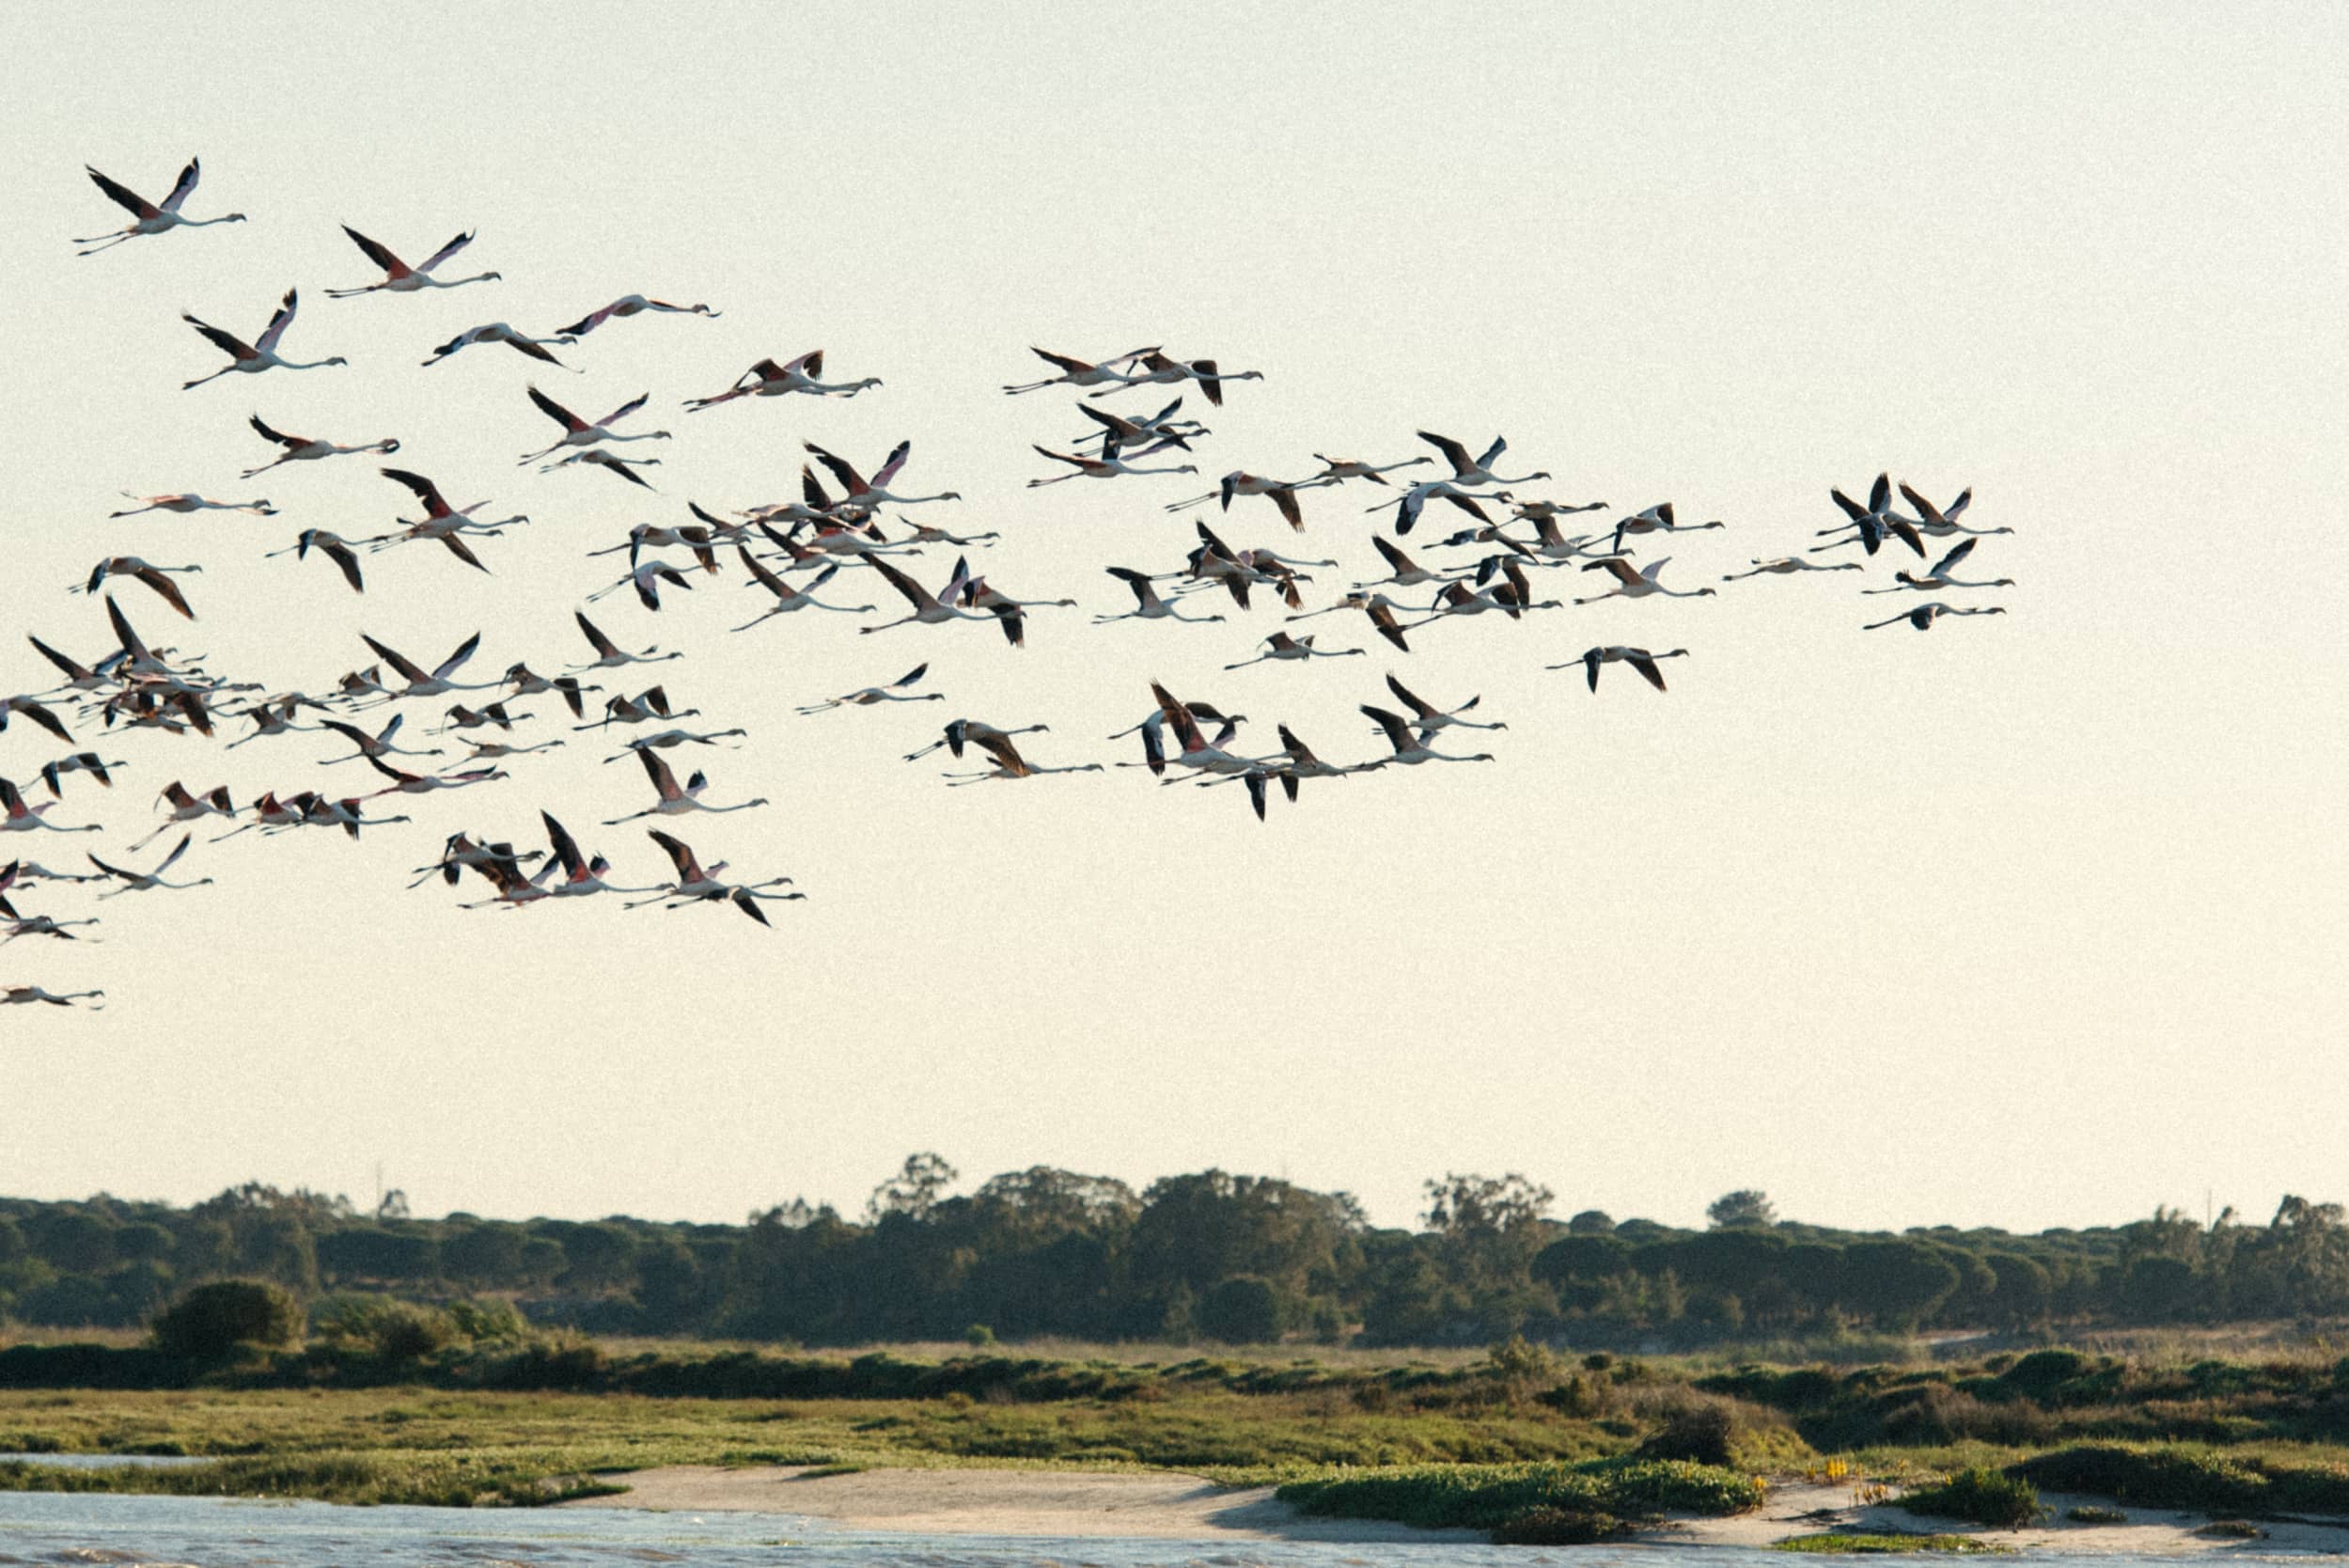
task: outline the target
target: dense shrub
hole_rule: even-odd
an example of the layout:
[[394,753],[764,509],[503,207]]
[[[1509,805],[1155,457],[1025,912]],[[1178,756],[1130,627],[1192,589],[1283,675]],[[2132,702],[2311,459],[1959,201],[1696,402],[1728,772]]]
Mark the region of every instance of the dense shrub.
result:
[[2046,1513],[2030,1482],[2022,1477],[1981,1466],[1957,1471],[1940,1485],[1910,1492],[1897,1500],[1906,1512],[1924,1515],[1952,1518],[1986,1525],[2017,1528],[2037,1522]]
[[435,1309],[381,1296],[343,1296],[330,1299],[313,1312],[314,1330],[329,1346],[352,1350],[392,1362],[414,1362],[450,1347],[462,1335],[452,1316]]
[[1262,1344],[1276,1341],[1280,1332],[1280,1297],[1273,1282],[1257,1276],[1233,1276],[1216,1282],[1198,1302],[1195,1309],[1195,1321],[1201,1333],[1214,1340],[1229,1344]]
[[276,1284],[259,1280],[221,1280],[194,1288],[154,1321],[152,1333],[157,1346],[166,1353],[192,1360],[226,1356],[244,1345],[274,1348],[294,1340],[303,1325],[303,1312],[290,1293]]

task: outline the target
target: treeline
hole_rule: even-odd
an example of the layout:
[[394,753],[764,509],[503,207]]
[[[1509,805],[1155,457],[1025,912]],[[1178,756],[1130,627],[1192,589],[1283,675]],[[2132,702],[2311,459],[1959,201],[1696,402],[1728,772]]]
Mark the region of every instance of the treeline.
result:
[[248,1184],[185,1209],[108,1198],[53,1203],[0,1199],[0,1321],[58,1328],[143,1326],[191,1285],[226,1277],[274,1280],[307,1298],[360,1293],[428,1302],[502,1297],[535,1323],[602,1334],[727,1338],[813,1345],[968,1338],[1474,1344],[1511,1337],[1589,1347],[1684,1346],[1737,1338],[2257,1320],[2349,1313],[2349,1231],[2341,1206],[2288,1198],[2266,1225],[2239,1223],[2231,1211],[2207,1227],[2170,1209],[2116,1227],[2023,1234],[1944,1227],[1864,1234],[1779,1220],[1762,1193],[1732,1193],[1715,1204],[1703,1231],[1588,1211],[1556,1219],[1552,1193],[1519,1177],[1449,1176],[1430,1183],[1419,1230],[1372,1228],[1352,1197],[1215,1170],[1166,1178],[1138,1193],[1120,1182],[1042,1167],[998,1175],[958,1196],[956,1173],[934,1155],[915,1155],[855,1218],[798,1200],[752,1215],[744,1226],[410,1217],[396,1193],[370,1214],[340,1198]]

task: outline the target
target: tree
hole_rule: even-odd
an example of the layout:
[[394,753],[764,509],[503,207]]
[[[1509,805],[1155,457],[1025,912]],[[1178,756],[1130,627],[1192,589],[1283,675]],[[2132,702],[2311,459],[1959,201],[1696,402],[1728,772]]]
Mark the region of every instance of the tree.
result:
[[291,1341],[302,1325],[302,1310],[290,1293],[271,1281],[232,1278],[195,1287],[155,1321],[152,1331],[157,1347],[168,1354],[193,1359],[217,1358],[248,1344],[271,1349]]
[[1232,1344],[1267,1344],[1278,1340],[1282,1318],[1280,1294],[1270,1281],[1256,1276],[1235,1276],[1217,1282],[1197,1304],[1194,1316],[1198,1329],[1211,1339]]
[[1580,1235],[1611,1233],[1615,1229],[1615,1221],[1604,1211],[1589,1209],[1576,1213],[1566,1222],[1569,1233]]
[[877,1223],[886,1215],[899,1215],[916,1221],[926,1219],[939,1200],[959,1177],[955,1169],[934,1152],[909,1155],[899,1173],[874,1189],[867,1207],[867,1223]]
[[1777,1213],[1766,1194],[1758,1189],[1741,1189],[1725,1195],[1714,1201],[1707,1209],[1708,1222],[1715,1229],[1745,1227],[1769,1227],[1777,1222]]

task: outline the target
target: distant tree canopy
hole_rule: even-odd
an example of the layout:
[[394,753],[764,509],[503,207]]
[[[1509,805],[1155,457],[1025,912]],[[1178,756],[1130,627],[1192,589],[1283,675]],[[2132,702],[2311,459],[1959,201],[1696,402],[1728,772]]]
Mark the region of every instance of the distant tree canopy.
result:
[[1521,1174],[1449,1173],[1428,1182],[1418,1229],[1372,1229],[1353,1197],[1218,1169],[1165,1177],[1139,1193],[1116,1179],[1041,1166],[996,1174],[969,1188],[939,1154],[917,1153],[875,1189],[860,1219],[797,1198],[754,1213],[741,1225],[407,1216],[401,1204],[359,1211],[338,1197],[248,1183],[185,1209],[101,1197],[63,1204],[0,1199],[0,1320],[60,1327],[188,1325],[187,1303],[228,1301],[320,1302],[319,1332],[396,1361],[456,1328],[474,1339],[527,1319],[602,1333],[719,1337],[817,1344],[963,1338],[981,1324],[996,1337],[1254,1341],[1284,1338],[1412,1345],[1534,1342],[1622,1349],[1699,1344],[1745,1334],[2216,1322],[2349,1313],[2349,1219],[2341,1205],[2288,1195],[2264,1226],[2224,1213],[2208,1226],[2169,1207],[2122,1226],[2028,1234],[1939,1227],[1864,1234],[1780,1220],[1763,1193],[1734,1191],[1710,1206],[1703,1231],[1581,1210],[1560,1223],[1550,1191]]

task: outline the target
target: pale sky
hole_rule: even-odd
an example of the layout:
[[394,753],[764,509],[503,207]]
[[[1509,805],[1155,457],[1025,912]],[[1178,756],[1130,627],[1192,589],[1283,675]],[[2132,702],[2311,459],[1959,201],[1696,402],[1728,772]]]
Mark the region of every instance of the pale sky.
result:
[[[1042,1162],[1134,1181],[1215,1165],[1359,1194],[1381,1223],[1409,1223],[1426,1176],[1522,1170],[1582,1206],[1684,1223],[1739,1185],[1822,1224],[2089,1225],[2183,1205],[2345,1196],[2342,572],[2345,19],[2338,7],[1201,6],[514,8],[412,11],[20,6],[0,69],[15,373],[7,380],[13,533],[0,627],[0,694],[51,683],[23,632],[89,660],[109,644],[101,605],[64,590],[108,553],[202,563],[190,628],[134,583],[117,596],[149,638],[204,651],[214,673],[315,691],[368,660],[362,629],[429,665],[480,629],[471,676],[585,657],[569,619],[630,525],[791,497],[804,439],[869,466],[910,435],[906,487],[964,494],[918,516],[1008,538],[974,564],[1014,595],[1083,602],[1035,615],[1024,653],[983,626],[857,631],[814,613],[728,635],[760,604],[735,566],[655,616],[614,598],[596,613],[621,642],[684,648],[655,678],[751,745],[705,757],[713,798],[774,804],[679,830],[708,857],[803,888],[763,932],[727,909],[459,911],[457,894],[402,886],[458,826],[533,843],[543,806],[634,884],[666,872],[640,828],[594,825],[647,803],[642,776],[589,735],[355,845],[324,834],[197,844],[181,866],[214,886],[108,901],[100,943],[0,949],[0,982],[108,990],[104,1012],[0,1011],[0,1193],[196,1199],[247,1178],[371,1196],[376,1164],[426,1212],[728,1219],[798,1194],[852,1208],[912,1150],[936,1149],[968,1179]],[[1171,570],[1194,537],[1178,501],[1229,467],[1302,478],[1317,451],[1392,463],[1440,430],[1558,477],[1519,493],[1729,522],[1661,547],[1683,588],[1801,546],[1882,468],[1995,527],[1969,565],[2008,616],[1861,633],[1908,599],[1859,597],[1852,572],[1428,629],[1402,657],[1348,615],[1308,627],[1374,657],[1221,672],[1280,623],[1269,608],[1216,627],[1086,623],[1132,603],[1104,565]],[[1236,790],[1159,789],[1133,770],[951,791],[907,753],[953,715],[1049,725],[1034,762],[1129,760],[1152,676],[1351,760],[1384,749],[1355,711],[1388,671],[1446,704],[1480,693],[1497,760],[1315,782],[1259,825]],[[1037,344],[1088,357],[1151,342],[1243,369],[1189,476],[1024,488],[1080,431],[1072,393],[1005,399]],[[321,563],[260,559],[309,525],[374,533],[414,504],[358,457],[236,478],[274,455],[243,423],[249,413],[305,435],[402,441],[399,462],[534,524],[482,546],[488,577],[427,546],[372,557],[364,599]],[[57,866],[145,834],[159,788],[357,788],[311,736],[240,747],[131,733],[111,796],[73,777],[55,817],[109,832],[0,842]],[[491,320],[542,333],[632,290],[725,311],[611,322],[537,380],[589,416],[649,388],[652,495],[596,472],[516,467],[554,432],[523,394],[540,367],[494,345],[421,368],[433,344]],[[1304,537],[1249,500],[1218,525],[1233,542],[1323,557],[1317,603],[1378,572],[1364,486],[1307,492]],[[84,162],[159,200],[190,153],[205,165],[189,214],[251,217],[77,260],[67,238],[119,227]],[[221,363],[180,310],[250,337],[289,285],[304,291],[286,353],[352,365],[179,388]],[[823,347],[833,379],[885,378],[853,402],[763,399],[685,414],[753,362]],[[505,278],[447,293],[327,300],[377,275],[338,223],[415,259],[475,227],[453,270]],[[1668,693],[1541,668],[1615,641],[1681,648]],[[270,496],[281,515],[104,520],[121,491]],[[793,707],[928,662],[948,701],[794,716]],[[0,738],[0,773],[23,781],[61,747],[23,721]],[[874,575],[844,571],[828,598],[895,604]],[[40,889],[30,907],[76,916],[96,889]],[[1564,571],[1536,576],[1543,598],[1596,591]]]

